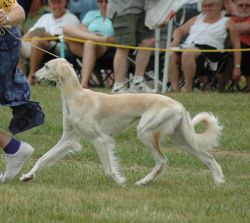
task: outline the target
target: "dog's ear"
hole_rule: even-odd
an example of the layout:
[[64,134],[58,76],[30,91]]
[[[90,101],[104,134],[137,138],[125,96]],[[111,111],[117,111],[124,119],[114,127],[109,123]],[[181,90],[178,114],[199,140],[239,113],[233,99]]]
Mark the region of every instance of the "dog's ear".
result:
[[56,69],[56,74],[57,72],[60,81],[62,81],[67,77],[65,77],[68,73],[67,71],[69,70],[69,66],[68,63],[64,62],[58,62]]

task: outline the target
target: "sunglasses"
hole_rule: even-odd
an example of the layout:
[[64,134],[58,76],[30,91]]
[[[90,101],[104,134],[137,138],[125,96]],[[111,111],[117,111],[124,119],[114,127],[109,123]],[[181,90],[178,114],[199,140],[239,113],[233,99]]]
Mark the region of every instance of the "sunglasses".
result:
[[250,4],[238,4],[238,7],[243,8],[243,7],[248,8],[250,7]]
[[106,3],[107,5],[108,1],[109,0],[98,0],[98,3],[102,4],[100,3]]

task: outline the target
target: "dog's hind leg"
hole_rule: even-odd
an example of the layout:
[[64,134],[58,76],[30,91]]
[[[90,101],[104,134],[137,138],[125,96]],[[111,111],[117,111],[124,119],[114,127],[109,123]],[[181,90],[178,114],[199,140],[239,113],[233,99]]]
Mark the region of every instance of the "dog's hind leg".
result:
[[124,184],[126,179],[121,175],[120,166],[117,158],[114,153],[114,149],[115,145],[114,140],[109,136],[105,135],[101,135],[91,140],[97,151],[102,165],[104,170],[105,174],[111,177],[114,181],[120,185]]
[[214,182],[218,185],[223,183],[225,182],[224,177],[222,170],[220,166],[216,161],[212,154],[211,154],[207,152],[200,151],[197,153],[193,153],[193,155],[201,160],[208,168],[212,174]]
[[176,133],[171,136],[171,137],[174,143],[183,150],[187,152],[200,160],[206,165],[212,174],[215,184],[220,184],[225,182],[224,177],[222,170],[220,166],[216,161],[212,154],[209,153],[209,151],[203,151],[200,149],[195,148],[194,146],[189,144],[189,143],[182,134],[176,134]]
[[158,177],[159,177],[162,172],[163,171],[166,164],[167,160],[163,153],[161,152],[160,147],[160,137],[159,132],[153,132],[147,131],[149,132],[139,132],[138,135],[141,140],[146,146],[150,148],[150,149],[153,154],[156,164],[152,171],[142,179],[136,182],[136,185],[145,185],[151,182],[157,178]]
[[171,135],[174,131],[174,130],[181,120],[181,116],[178,107],[174,108],[170,108],[162,109],[160,111],[150,112],[144,114],[137,128],[138,137],[146,146],[150,148],[150,149],[153,154],[156,164],[152,171],[142,179],[137,182],[136,181],[136,185],[144,185],[149,183],[159,177],[163,170],[166,165],[167,159],[161,151],[160,146],[161,140],[161,136],[167,135]]
[[46,153],[39,159],[38,160],[33,167],[28,173],[21,176],[20,179],[22,181],[26,181],[30,180],[34,178],[38,170],[43,167],[54,161],[58,160],[64,156],[68,153],[72,151],[75,151],[80,150],[81,147],[79,143],[80,138],[78,136],[74,135],[71,133],[67,134],[64,134],[58,143],[51,149]]

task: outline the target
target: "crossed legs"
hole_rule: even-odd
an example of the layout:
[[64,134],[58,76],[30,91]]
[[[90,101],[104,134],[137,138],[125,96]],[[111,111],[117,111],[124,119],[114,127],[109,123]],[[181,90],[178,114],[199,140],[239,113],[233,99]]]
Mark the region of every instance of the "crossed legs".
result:
[[82,78],[81,83],[82,87],[87,88],[88,88],[89,81],[95,66],[96,60],[102,57],[107,51],[107,47],[103,45],[98,45],[93,43],[92,41],[99,42],[107,42],[109,37],[100,36],[90,32],[88,30],[84,30],[78,27],[66,26],[64,29],[64,34],[71,37],[76,38],[89,40],[83,43],[69,41],[67,42],[70,50],[72,52],[76,55],[82,58],[82,67],[81,74]]

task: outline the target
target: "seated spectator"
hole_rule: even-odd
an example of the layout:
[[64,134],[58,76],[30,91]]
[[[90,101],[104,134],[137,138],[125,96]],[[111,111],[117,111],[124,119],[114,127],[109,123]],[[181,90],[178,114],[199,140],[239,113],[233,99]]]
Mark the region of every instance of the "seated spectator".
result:
[[43,0],[33,0],[31,4],[30,10],[27,15],[26,20],[21,24],[20,28],[22,33],[27,33],[31,27],[35,24],[40,17],[46,13],[49,13],[50,11],[51,10],[47,6],[43,4]]
[[236,15],[237,12],[235,11],[237,10],[235,4],[234,5],[234,0],[224,0],[224,6],[226,11],[226,15],[230,16],[235,15]]
[[[120,45],[134,46],[139,45],[142,47],[152,47],[155,42],[154,35],[154,31],[145,26],[145,0],[136,0],[138,1],[130,0],[125,1],[123,0],[111,0],[108,7],[104,12],[104,15],[108,14],[107,15],[112,21],[112,25],[114,30],[114,34],[115,42]],[[138,50],[136,55],[135,62],[135,67],[133,79],[131,84],[128,90],[127,86],[126,73],[127,75],[129,48],[118,47],[115,54],[113,66],[114,68],[114,76],[115,78],[111,94],[117,94],[129,92],[134,93],[155,93],[154,89],[151,89],[146,83],[144,77],[146,70],[148,64],[151,56],[151,51],[147,50]]]
[[[245,49],[245,48],[249,49],[250,47],[250,0],[236,0],[237,12],[237,16],[233,16],[232,19],[235,22],[237,30],[240,35],[241,48]],[[242,53],[242,57],[240,66],[242,75],[246,76],[247,83],[246,92],[250,92],[250,63],[249,65],[250,59],[250,51],[243,51]]]
[[[192,18],[174,31],[173,36],[172,47],[177,47],[184,36],[188,35],[182,47],[190,50],[205,49],[224,49],[224,43],[227,36],[227,29],[229,32],[232,47],[237,49],[240,48],[240,44],[239,37],[234,24],[229,18],[222,15],[223,1],[221,0],[204,0],[202,3],[203,12],[197,16]],[[174,52],[170,54],[169,69],[169,78],[171,85],[172,91],[179,91],[179,64],[181,64],[181,69],[183,73],[185,83],[182,89],[183,92],[190,92],[192,89],[194,76],[196,72],[196,61],[201,52],[181,52],[183,53]],[[236,79],[240,76],[240,69],[238,68],[241,58],[241,52],[234,52],[234,68],[233,73]],[[211,61],[215,62],[219,60],[220,56],[220,52],[204,53]]]
[[82,20],[87,13],[88,12],[92,10],[98,10],[98,5],[96,0],[69,0],[68,4],[68,8],[70,12],[74,13],[76,15]]
[[[48,0],[48,4],[52,11],[53,12],[44,15],[34,24],[24,36],[24,38],[43,37],[49,37],[53,36],[62,35],[64,26],[67,25],[77,26],[80,23],[77,17],[71,13],[66,9],[67,0]],[[55,48],[57,42],[53,41],[32,39],[31,43],[22,41],[22,56],[26,58],[30,58],[30,69],[28,77],[28,81],[32,84],[32,75],[39,67],[44,58],[45,52],[35,47],[38,47],[49,51]]]
[[101,12],[103,7],[108,2],[105,0],[98,0],[98,5],[100,10],[96,10],[90,11],[86,14],[79,27],[67,26],[64,27],[64,32],[65,36],[87,40],[91,40],[84,43],[69,41],[67,42],[70,51],[77,56],[82,57],[82,61],[83,67],[81,72],[82,76],[81,84],[84,88],[88,87],[89,80],[94,68],[96,59],[102,58],[106,54],[109,49],[107,46],[97,45],[90,41],[101,42],[108,42],[112,41],[113,31],[111,21],[108,19],[103,20]]
[[[43,0],[33,0],[31,4],[30,10],[25,20],[20,26],[21,33],[24,34],[28,32],[30,28],[34,25],[41,16],[51,11],[50,10],[47,5],[46,7],[43,3]],[[25,67],[25,58],[21,57],[19,63],[19,68],[21,69],[22,73],[27,74],[27,70]],[[24,53],[23,51],[22,55]]]

